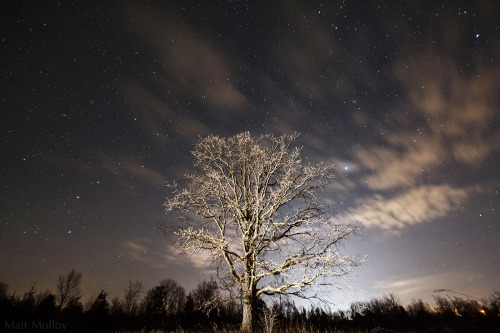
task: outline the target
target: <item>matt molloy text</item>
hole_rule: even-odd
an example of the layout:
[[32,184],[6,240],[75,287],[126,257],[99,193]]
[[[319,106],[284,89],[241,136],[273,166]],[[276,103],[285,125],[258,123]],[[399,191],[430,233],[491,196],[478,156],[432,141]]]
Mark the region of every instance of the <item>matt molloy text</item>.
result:
[[20,330],[18,331],[27,330],[37,330],[41,331],[46,330],[52,330],[65,331],[67,327],[67,323],[62,323],[51,320],[49,321],[35,321],[31,322],[27,321],[22,321],[18,322],[14,321],[6,321],[4,324],[4,329],[6,330],[15,331]]

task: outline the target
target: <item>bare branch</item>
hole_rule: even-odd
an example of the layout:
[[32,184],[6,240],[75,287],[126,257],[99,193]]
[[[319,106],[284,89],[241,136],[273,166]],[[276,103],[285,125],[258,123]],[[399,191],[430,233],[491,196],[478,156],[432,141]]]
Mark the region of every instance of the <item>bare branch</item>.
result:
[[345,283],[345,277],[363,261],[340,253],[340,247],[349,237],[358,234],[359,225],[346,224],[334,218],[333,209],[323,204],[319,194],[333,179],[334,167],[321,164],[303,164],[300,158],[301,149],[291,147],[298,134],[278,136],[268,135],[254,138],[247,132],[226,139],[211,135],[199,140],[192,151],[195,162],[195,172],[185,175],[187,187],[181,190],[174,186],[173,196],[165,202],[165,211],[169,214],[178,213],[171,226],[164,226],[165,230],[172,232],[177,236],[177,248],[184,253],[203,252],[209,255],[209,260],[226,264],[227,272],[241,288],[244,306],[244,322],[248,322],[248,313],[259,295],[288,294],[305,297],[311,296],[305,291],[315,287],[338,287],[337,280]]

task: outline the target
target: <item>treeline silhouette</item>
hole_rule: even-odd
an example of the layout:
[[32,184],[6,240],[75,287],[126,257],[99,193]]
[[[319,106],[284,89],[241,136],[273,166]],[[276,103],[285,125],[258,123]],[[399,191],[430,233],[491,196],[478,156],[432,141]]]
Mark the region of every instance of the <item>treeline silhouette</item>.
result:
[[[21,296],[14,292],[9,294],[6,283],[0,283],[0,331],[27,331],[40,329],[44,325],[44,330],[63,330],[67,332],[96,331],[124,332],[131,331],[237,331],[242,317],[242,309],[240,300],[223,297],[223,292],[214,280],[201,282],[189,293],[173,279],[162,280],[159,285],[145,291],[141,282],[131,280],[124,290],[123,297],[109,300],[105,290],[82,304],[80,287],[82,275],[74,270],[57,280],[55,294],[50,291],[37,291],[35,285]],[[317,306],[299,307],[289,299],[267,305],[261,299],[257,304],[259,316],[258,329],[263,332],[469,332],[500,332],[500,291],[496,291],[489,298],[480,301],[471,297],[463,298],[437,295],[433,305],[416,299],[404,307],[393,294],[363,302],[352,303],[349,309],[332,311]]]

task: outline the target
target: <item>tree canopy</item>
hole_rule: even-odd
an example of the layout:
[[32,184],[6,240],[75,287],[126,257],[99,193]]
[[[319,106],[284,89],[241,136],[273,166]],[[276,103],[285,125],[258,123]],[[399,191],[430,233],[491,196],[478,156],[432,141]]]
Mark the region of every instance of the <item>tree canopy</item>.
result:
[[338,278],[342,280],[363,260],[341,253],[340,247],[349,237],[358,233],[360,225],[345,223],[336,218],[333,207],[324,203],[320,193],[333,179],[334,167],[322,164],[305,163],[300,159],[301,147],[291,147],[298,134],[278,136],[265,135],[255,138],[245,131],[227,139],[212,135],[198,139],[193,151],[195,171],[185,175],[186,187],[180,190],[175,184],[174,195],[166,200],[165,207],[167,213],[176,215],[175,225],[166,225],[165,229],[178,236],[177,247],[184,253],[204,252],[212,262],[224,262],[227,269],[228,278],[241,287],[243,300],[243,330],[251,330],[255,314],[255,301],[261,295],[289,294],[307,298],[320,296],[311,292],[318,287],[334,286],[342,288],[343,284],[338,284]]

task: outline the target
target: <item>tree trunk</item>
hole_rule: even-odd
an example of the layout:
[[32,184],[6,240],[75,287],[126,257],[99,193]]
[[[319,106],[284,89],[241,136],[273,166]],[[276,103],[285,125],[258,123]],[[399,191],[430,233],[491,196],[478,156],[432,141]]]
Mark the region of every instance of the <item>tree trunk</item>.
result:
[[243,291],[243,317],[241,327],[241,332],[249,333],[253,332],[254,327],[253,326],[255,319],[255,295],[254,288],[249,288],[250,290]]

